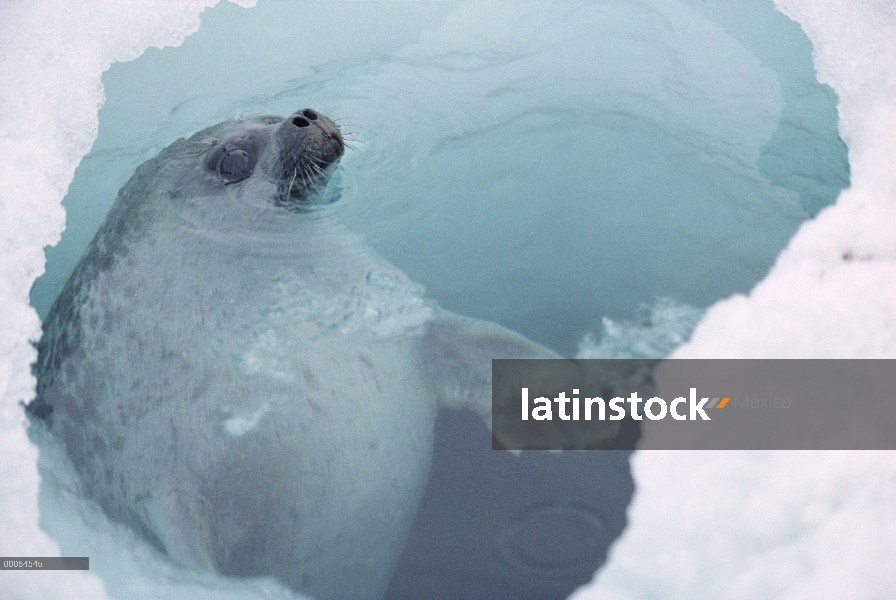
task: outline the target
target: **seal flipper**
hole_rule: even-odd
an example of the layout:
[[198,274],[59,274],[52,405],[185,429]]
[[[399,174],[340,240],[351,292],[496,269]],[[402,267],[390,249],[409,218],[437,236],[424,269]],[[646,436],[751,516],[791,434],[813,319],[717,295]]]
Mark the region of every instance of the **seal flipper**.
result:
[[446,311],[440,311],[439,318],[430,324],[426,334],[424,351],[422,357],[429,381],[443,408],[473,410],[490,428],[492,411],[491,404],[491,360],[498,358],[514,359],[541,358],[561,358],[559,355],[519,334],[493,323],[456,315]]

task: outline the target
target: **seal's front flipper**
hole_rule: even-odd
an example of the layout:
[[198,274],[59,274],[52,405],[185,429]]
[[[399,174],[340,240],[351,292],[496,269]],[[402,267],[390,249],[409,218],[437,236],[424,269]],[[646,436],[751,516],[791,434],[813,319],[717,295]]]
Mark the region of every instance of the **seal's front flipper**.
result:
[[557,354],[519,334],[493,323],[456,315],[446,311],[440,311],[440,317],[429,325],[424,342],[423,365],[429,381],[443,408],[471,410],[480,416],[487,425],[491,425],[491,359],[561,358]]

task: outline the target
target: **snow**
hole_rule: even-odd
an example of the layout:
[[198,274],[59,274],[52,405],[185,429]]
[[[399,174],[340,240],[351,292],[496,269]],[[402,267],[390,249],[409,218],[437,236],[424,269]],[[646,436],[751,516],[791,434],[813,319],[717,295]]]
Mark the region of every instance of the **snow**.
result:
[[[722,159],[718,162],[764,198],[762,218],[776,227],[758,250],[745,243],[738,256],[761,259],[759,268],[745,271],[709,296],[683,297],[696,283],[669,285],[684,305],[702,308],[717,299],[676,357],[754,357],[895,358],[896,354],[896,120],[896,9],[890,0],[775,0],[779,10],[799,22],[811,41],[818,78],[839,94],[840,134],[849,146],[850,187],[811,221],[798,222],[821,207],[834,184],[820,178],[803,188],[779,172],[753,168],[816,126],[789,112],[808,88],[787,84],[789,65],[772,69],[756,56],[775,43],[730,23],[724,29],[699,17],[700,9],[734,15],[760,3],[720,1],[705,9],[698,2],[644,1],[595,3],[594,11],[630,15],[641,30],[674,50],[669,62],[645,60],[645,80],[624,69],[593,82],[568,77],[586,66],[575,45],[561,46],[555,32],[580,40],[589,30],[564,29],[563,13],[575,14],[573,1],[542,14],[513,3],[470,2],[455,8],[446,2],[444,22],[397,49],[385,41],[343,50],[340,60],[391,53],[396,60],[384,69],[358,63],[370,82],[395,85],[392,95],[352,99],[346,91],[339,104],[346,113],[365,116],[360,128],[377,129],[400,91],[415,81],[430,81],[407,104],[423,107],[417,117],[445,130],[443,139],[396,126],[385,141],[366,140],[356,173],[387,165],[392,173],[409,172],[449,138],[483,135],[482,158],[490,167],[475,180],[478,186],[512,164],[511,157],[487,155],[491,142],[521,139],[521,128],[500,129],[521,115],[549,109],[520,124],[550,131],[574,105],[586,105],[591,112],[635,115],[675,139],[692,134]],[[105,99],[101,76],[113,63],[133,60],[150,47],[177,46],[200,27],[200,14],[216,0],[51,2],[17,1],[0,4],[0,256],[0,449],[5,455],[0,467],[0,556],[57,556],[61,549],[43,530],[77,515],[69,534],[95,537],[95,551],[108,553],[134,542],[70,495],[77,484],[59,473],[38,512],[38,449],[27,440],[22,403],[32,398],[35,384],[29,368],[40,329],[37,314],[29,304],[29,289],[45,268],[44,247],[58,242],[66,220],[61,201],[98,133],[98,111]],[[896,555],[896,457],[886,452],[681,453],[652,451],[635,454],[633,465],[638,490],[629,511],[630,527],[612,550],[608,563],[576,598],[815,597],[884,598],[896,591]],[[167,595],[283,597],[282,587],[260,582],[228,586],[215,579],[187,578],[151,564],[149,549],[138,545],[123,557],[120,574],[105,574],[105,584],[92,572],[2,572],[0,594],[3,598],[126,597],[129,580],[138,580],[148,597],[159,584]],[[233,106],[206,104],[200,95],[166,133],[185,134],[209,123],[207,113],[226,118]],[[542,89],[528,88],[503,67],[517,58],[541,74],[557,73]],[[613,283],[590,325],[595,329],[602,315],[626,322],[612,296],[625,284]],[[485,96],[475,95],[476,72],[505,78]],[[448,97],[467,103],[438,120],[428,109]],[[683,74],[703,69],[740,73],[732,79],[688,79]],[[813,151],[789,160],[811,175],[824,171],[824,162],[804,164]],[[766,145],[781,117],[792,122],[777,148]],[[662,282],[663,264],[643,266],[646,279]],[[630,43],[610,18],[603,33],[622,43]],[[152,156],[167,139],[150,139],[142,150]],[[635,306],[655,300],[645,291],[625,302]],[[765,262],[790,238],[767,277]],[[561,151],[568,136],[560,130],[549,151]],[[546,217],[534,213],[518,224],[521,231]],[[406,268],[416,280],[430,276],[412,262]],[[706,108],[698,118],[681,107],[694,102]],[[644,326],[618,326],[612,331],[645,334]],[[671,68],[673,82],[696,81],[691,87],[665,86]],[[488,117],[476,110],[490,102],[500,110]],[[401,206],[392,206],[394,227],[401,227]],[[434,67],[456,74],[452,80],[436,78]],[[499,311],[478,317],[513,320]],[[415,239],[438,239],[422,228]],[[548,105],[531,100],[548,91]],[[495,273],[482,272],[483,290]],[[579,339],[564,331],[571,349]],[[759,175],[773,179],[778,188],[764,184]],[[547,288],[571,276],[564,271]],[[214,76],[200,83],[213,91]],[[405,144],[407,155],[389,153]],[[347,196],[355,180],[346,174]],[[572,66],[559,70],[558,57]],[[356,222],[369,214],[358,208]],[[432,292],[440,283],[424,281]]]

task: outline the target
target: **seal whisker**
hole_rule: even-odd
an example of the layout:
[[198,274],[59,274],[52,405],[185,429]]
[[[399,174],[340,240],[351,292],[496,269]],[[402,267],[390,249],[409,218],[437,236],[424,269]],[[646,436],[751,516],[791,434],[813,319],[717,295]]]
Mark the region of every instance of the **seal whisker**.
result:
[[308,165],[312,172],[316,177],[322,176],[324,173],[324,168],[317,162],[312,158]]
[[348,130],[340,129],[340,133],[344,147],[356,151],[360,150],[368,154],[367,145],[363,133],[349,129]]
[[357,134],[364,134],[369,133],[367,129],[357,123],[356,119],[344,118],[336,118],[332,119],[339,129],[340,134],[343,138],[347,137],[352,138]]
[[314,167],[313,163],[306,163],[302,166],[307,169],[308,177],[308,181],[314,190],[316,194],[321,194],[323,190],[323,186],[319,185],[319,178],[314,172]]
[[287,196],[291,195],[293,187],[294,184],[297,176],[297,169],[293,168],[293,175],[290,181],[290,183],[287,192]]
[[319,192],[318,191],[315,185],[314,178],[310,172],[306,163],[301,164],[303,176],[303,182],[305,185],[306,190],[310,187],[314,188],[315,193]]

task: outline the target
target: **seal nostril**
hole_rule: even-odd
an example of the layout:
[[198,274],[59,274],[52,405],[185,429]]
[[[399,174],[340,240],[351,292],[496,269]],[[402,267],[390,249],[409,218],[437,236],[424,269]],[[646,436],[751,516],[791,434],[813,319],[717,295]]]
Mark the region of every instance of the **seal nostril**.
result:
[[307,120],[301,117],[295,117],[292,121],[292,123],[296,126],[300,128],[302,128],[310,126],[310,122]]
[[302,113],[308,120],[313,121],[317,120],[318,116],[318,114],[314,111],[310,109],[303,109]]

